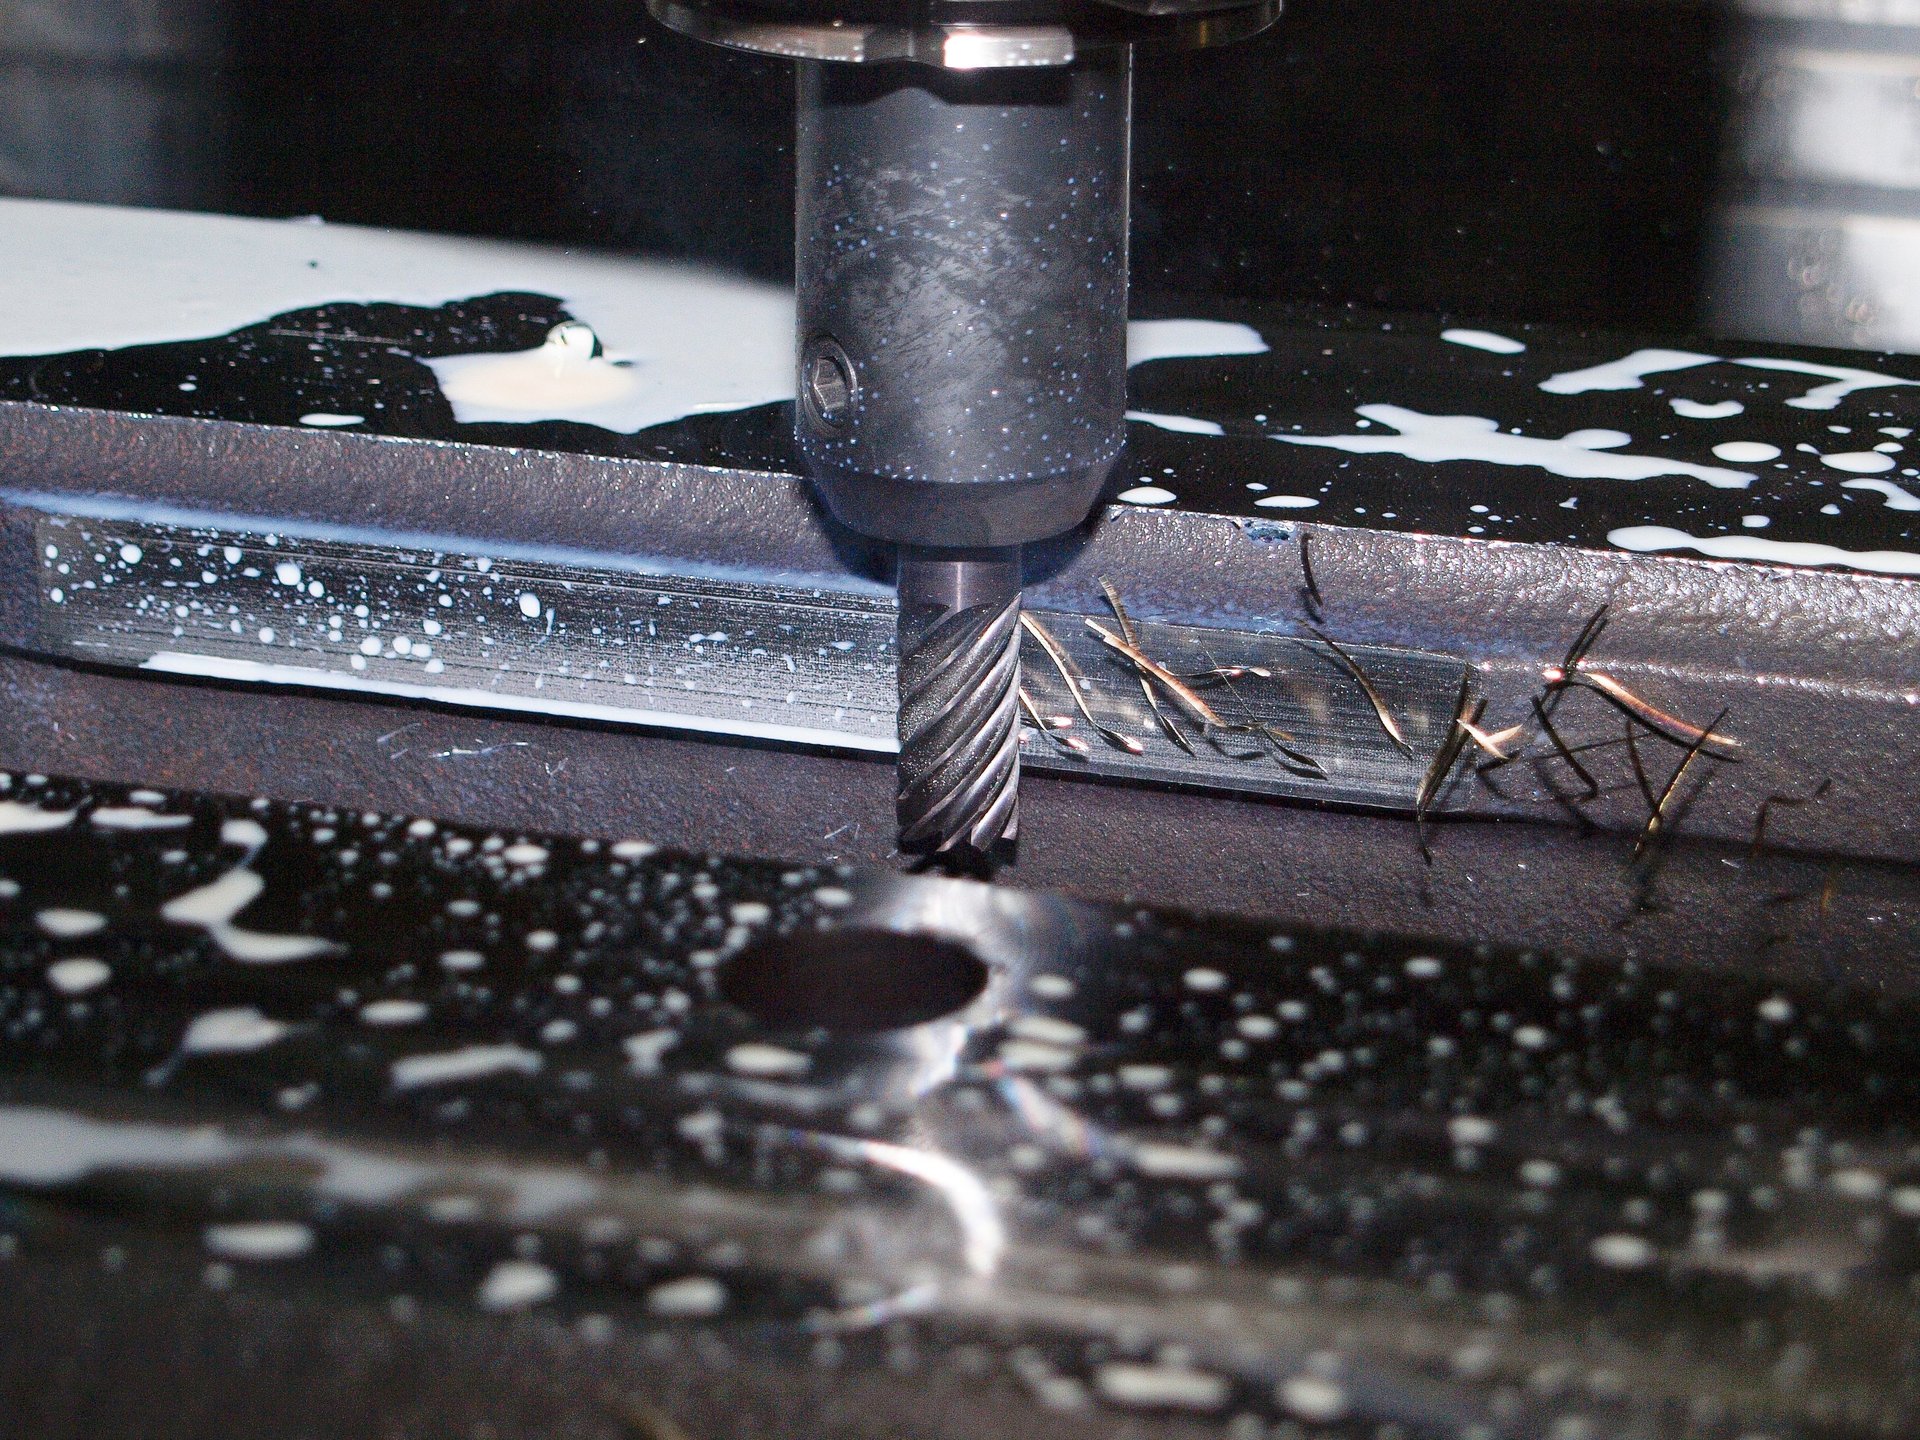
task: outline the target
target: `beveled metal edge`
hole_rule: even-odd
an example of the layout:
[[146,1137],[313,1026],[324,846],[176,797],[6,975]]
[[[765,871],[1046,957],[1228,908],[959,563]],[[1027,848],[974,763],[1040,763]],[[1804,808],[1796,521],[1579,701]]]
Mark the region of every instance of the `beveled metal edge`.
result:
[[[1138,618],[1227,629],[1265,630],[1300,607],[1300,540],[1309,537],[1329,628],[1339,639],[1457,655],[1477,666],[1491,726],[1519,721],[1584,618],[1604,602],[1617,616],[1595,661],[1673,710],[1704,722],[1728,702],[1750,753],[1722,771],[1687,814],[1689,831],[1744,843],[1764,799],[1836,779],[1830,800],[1794,820],[1806,843],[1853,855],[1920,860],[1920,773],[1909,760],[1920,737],[1920,581],[1840,571],[1432,536],[1114,506],[1080,532],[1030,549],[1027,592],[1035,607],[1094,615],[1104,608],[1099,580],[1110,577]],[[0,644],[34,651],[31,512],[107,515],[173,510],[240,527],[344,531],[502,552],[509,546],[630,570],[755,577],[880,593],[884,561],[828,521],[799,477],[677,464],[19,404],[0,407]],[[1575,818],[1551,772],[1510,766],[1505,794],[1483,793],[1458,809],[1569,822]],[[1646,809],[1630,785],[1578,809],[1581,822],[1634,831]]]

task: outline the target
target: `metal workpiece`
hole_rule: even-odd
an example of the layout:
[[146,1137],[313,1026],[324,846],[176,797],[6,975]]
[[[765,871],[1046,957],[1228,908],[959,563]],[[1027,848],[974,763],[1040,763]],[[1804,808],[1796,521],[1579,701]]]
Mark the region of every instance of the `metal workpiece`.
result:
[[951,75],[903,67],[802,67],[797,147],[798,449],[828,508],[856,531],[892,542],[927,546],[1016,546],[1080,524],[1125,442],[1128,173],[1130,66],[1125,52],[1112,52],[1060,71]]
[[[193,421],[0,406],[0,421],[21,421],[16,459],[47,491],[1,509],[0,642],[30,656],[134,669],[253,690],[293,686],[364,697],[886,753],[895,747],[893,602],[884,589],[841,570],[801,482],[790,477]],[[1030,608],[1090,684],[1097,718],[1141,743],[1139,757],[1104,742],[1071,707],[1071,691],[1030,636],[1025,671],[1042,714],[1071,716],[1088,752],[1073,755],[1028,726],[1025,768],[1410,812],[1470,662],[1491,730],[1532,719],[1529,704],[1587,616],[1609,601],[1617,616],[1589,661],[1673,713],[1704,723],[1730,704],[1726,730],[1745,746],[1739,764],[1718,765],[1684,813],[1685,832],[1747,846],[1766,799],[1835,784],[1817,804],[1775,809],[1768,843],[1845,855],[1911,860],[1920,842],[1910,751],[1920,647],[1910,582],[1887,577],[1598,552],[1121,507],[1072,549],[1035,548]],[[1619,738],[1625,718],[1598,695],[1563,700],[1554,723],[1571,745],[1611,745],[1587,760],[1605,789],[1591,798],[1542,737],[1525,762],[1446,787],[1433,810],[1637,831],[1647,816]],[[1224,720],[1280,726],[1329,773],[1299,775],[1229,735],[1216,747],[1186,712],[1173,713],[1194,753],[1167,741],[1139,692],[1139,671],[1085,627],[1111,623],[1100,579],[1113,580],[1153,656],[1182,675],[1243,663],[1275,672],[1205,692]],[[71,712],[121,699],[69,699],[61,731],[28,722],[42,703],[26,691],[15,703],[18,765],[84,769],[112,747]],[[1321,625],[1369,674],[1416,751],[1412,761],[1395,749],[1354,679],[1305,627],[1303,554],[1309,554],[1325,604]],[[1202,854],[1215,824],[1238,824],[1241,811],[1168,794],[1148,805]],[[813,839],[889,801],[834,782],[821,791],[823,813],[848,812]],[[638,532],[661,547],[644,566],[613,548]],[[778,853],[810,853],[806,834],[781,832]],[[365,528],[404,511],[412,536]],[[168,705],[197,733],[186,691]],[[161,512],[195,524],[111,518]],[[301,567],[301,587],[280,583],[281,564]],[[492,526],[516,538],[459,542]],[[528,544],[540,529],[571,554]],[[264,772],[246,784],[279,792]]]
[[[834,747],[892,748],[891,599],[840,571],[800,481],[782,477],[191,421],[38,410],[20,432],[23,472],[51,487],[29,507],[9,507],[0,603],[5,643],[29,654],[139,667],[161,652],[196,655],[232,683],[319,687],[462,706],[567,716],[566,698],[606,707],[578,717],[751,736],[742,724],[805,708],[807,728],[837,732]],[[1820,804],[1774,814],[1774,840],[1800,848],[1901,859],[1916,854],[1914,777],[1902,758],[1916,713],[1898,677],[1920,664],[1911,583],[1894,578],[1410,536],[1347,527],[1247,525],[1226,516],[1119,508],[1070,557],[1040,552],[1032,604],[1066,645],[1095,642],[1081,620],[1106,610],[1098,579],[1112,577],[1139,623],[1190,627],[1176,647],[1161,629],[1149,648],[1185,674],[1237,660],[1297,671],[1306,657],[1291,639],[1248,639],[1300,611],[1302,540],[1310,542],[1333,636],[1359,658],[1409,730],[1422,710],[1444,728],[1463,659],[1478,667],[1493,728],[1520,721],[1586,615],[1610,600],[1619,612],[1593,662],[1671,710],[1704,721],[1731,702],[1728,730],[1749,745],[1742,763],[1722,767],[1685,815],[1686,831],[1746,845],[1766,797],[1836,783]],[[1357,792],[1195,746],[1207,769],[1156,735],[1129,667],[1102,670],[1074,656],[1101,687],[1101,715],[1149,748],[1132,779],[1369,804],[1408,814],[1420,769],[1394,752],[1352,681],[1325,660],[1311,666],[1350,721],[1324,739],[1301,732],[1291,706],[1260,717],[1294,732],[1315,756],[1369,767]],[[1548,753],[1500,772],[1500,794],[1476,782],[1448,790],[1435,808],[1631,830],[1646,819],[1630,774],[1617,771],[1590,801]],[[379,612],[404,597],[409,608],[379,631],[423,638],[413,606],[439,551],[460,621],[424,655],[383,652],[349,672],[363,633],[328,640],[329,602],[278,584],[268,535],[330,587]],[[207,534],[157,539],[129,520],[102,532],[154,550],[122,575],[132,589],[80,590],[57,607],[37,523],[152,512],[197,513]],[[710,573],[722,553],[749,567],[740,594],[823,609],[820,637],[808,648],[698,643],[716,627],[691,603],[715,600],[676,578]],[[318,518],[333,504],[377,518],[410,509],[408,529],[440,529],[447,538],[417,549],[390,538],[333,554],[299,537],[356,523]],[[1620,718],[1603,700],[1580,694],[1555,723],[1573,744],[1618,740]],[[1096,739],[1088,760],[1030,741],[1028,762],[1098,779],[1137,762]],[[168,543],[184,539],[183,565],[208,545],[217,588],[162,591]],[[451,536],[483,534],[490,520],[506,531],[523,524],[579,550],[534,566],[525,541],[455,543]],[[24,721],[37,701],[21,699],[19,764],[52,767],[70,742]],[[646,611],[657,627],[653,677],[613,644]],[[1394,662],[1364,647],[1437,656],[1407,696],[1391,689]],[[607,544],[637,524],[661,544],[648,576]],[[1028,665],[1043,709],[1065,712],[1066,693],[1037,652]],[[553,635],[517,607],[525,590],[559,602]],[[157,607],[213,599],[245,614],[161,615]],[[1167,796],[1155,804],[1193,811],[1196,838],[1226,812]],[[262,646],[260,628],[315,642],[302,654]],[[478,559],[511,573],[488,599]],[[116,574],[129,564],[116,548],[87,551]],[[889,804],[856,791],[823,805]],[[258,518],[307,508],[303,523]],[[777,624],[813,625],[804,613],[777,616]],[[809,669],[795,685],[782,655]],[[626,612],[619,592],[643,575]],[[598,475],[626,511],[609,510]]]
[[1855,1440],[1913,1431],[1920,1005],[1910,967],[1873,988],[1225,920],[878,871],[678,853],[614,824],[574,836],[376,811],[79,782],[0,771],[0,1320],[0,1385],[14,1430],[60,1434],[86,1422],[166,1437],[469,1430],[516,1436],[828,1435],[910,1440],[1001,1434],[1189,1440],[1390,1430],[1415,1440],[1557,1435]]
[[[1908,760],[1920,720],[1920,530],[1910,503],[1918,391],[1901,361],[1784,346],[1676,351],[1672,343],[1522,326],[1504,338],[1428,320],[1162,305],[1136,329],[1125,488],[1087,531],[1027,547],[1028,605],[1088,682],[1095,721],[1141,744],[1138,757],[1100,737],[1030,634],[1024,670],[1037,708],[1075,728],[1026,731],[1025,770],[1184,788],[1175,794],[1060,783],[1026,842],[1067,849],[1035,872],[1072,879],[1080,842],[1112,851],[1083,868],[1097,894],[1130,889],[1123,841],[1101,816],[1179,837],[1151,884],[1175,897],[1181,855],[1208,857],[1308,820],[1249,796],[1367,807],[1406,817],[1470,665],[1487,735],[1526,726],[1523,757],[1500,767],[1475,746],[1430,813],[1598,827],[1601,848],[1631,848],[1649,813],[1623,737],[1629,716],[1590,687],[1561,695],[1552,722],[1597,785],[1556,754],[1531,712],[1585,621],[1606,604],[1612,621],[1585,663],[1671,716],[1739,740],[1738,762],[1695,757],[1674,822],[1683,835],[1748,850],[1764,808],[1766,846],[1904,864],[1920,855],[1920,792]],[[791,719],[807,747],[890,751],[896,743],[892,558],[823,515],[796,455],[790,402],[687,418],[630,434],[556,419],[506,425],[456,417],[422,357],[535,347],[569,312],[554,298],[504,293],[448,305],[322,305],[216,336],[117,350],[0,358],[0,396],[0,419],[0,485],[7,494],[0,630],[23,656],[128,667],[171,653],[175,684],[101,684],[80,710],[143,693],[159,718],[281,714],[272,686],[328,687],[381,709],[376,736],[410,721],[397,702],[548,715],[579,746],[594,723],[769,741]],[[1085,627],[1112,624],[1104,578],[1146,634],[1143,653],[1182,676],[1252,664],[1276,677],[1216,680],[1201,695],[1228,723],[1278,726],[1329,773],[1302,774],[1175,709],[1193,755],[1167,738],[1144,702],[1138,668]],[[822,824],[743,815],[740,847],[829,854],[864,824],[863,856],[893,799],[879,766],[816,764],[790,749],[782,758],[820,784]],[[52,674],[20,692],[13,756],[28,768],[92,769],[111,737],[40,708],[71,679]],[[52,521],[108,522],[146,558],[88,550],[115,588],[67,593],[34,533]],[[1206,893],[1236,907],[1272,904],[1278,876],[1235,861],[1207,871]],[[1357,682],[1307,624],[1357,659],[1416,754],[1397,751]],[[246,774],[234,784],[284,793],[269,770],[229,771],[192,735],[181,775]],[[437,554],[453,612],[433,638],[416,607]],[[1648,785],[1656,797],[1684,753],[1643,732]],[[1430,836],[1439,864],[1489,843],[1443,825]],[[703,755],[719,775],[744,747],[668,745],[677,765]],[[577,814],[543,778],[517,814]],[[280,559],[312,568],[323,597],[275,583]],[[332,594],[369,606],[332,640]],[[191,684],[232,685],[215,711],[194,703]],[[1474,913],[1501,934],[1534,934],[1518,916]],[[313,411],[362,416],[350,429],[304,425]],[[1415,853],[1404,822],[1386,826],[1384,849]],[[369,771],[341,792],[378,796],[387,780]],[[342,707],[315,705],[316,725],[340,728]],[[207,220],[213,232],[250,232],[262,222]],[[321,768],[290,793],[330,793]],[[475,717],[476,733],[529,733]],[[359,654],[378,623],[381,653]]]

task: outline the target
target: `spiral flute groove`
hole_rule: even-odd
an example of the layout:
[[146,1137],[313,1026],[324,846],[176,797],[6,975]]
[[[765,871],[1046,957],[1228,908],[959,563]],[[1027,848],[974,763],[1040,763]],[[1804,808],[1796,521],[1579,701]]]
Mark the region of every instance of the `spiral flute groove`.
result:
[[899,783],[896,807],[901,851],[928,856],[965,850],[982,856],[1016,836],[1018,822],[1020,638],[1020,596],[1017,588],[998,602],[955,608],[940,603],[919,603],[903,588],[899,636]]

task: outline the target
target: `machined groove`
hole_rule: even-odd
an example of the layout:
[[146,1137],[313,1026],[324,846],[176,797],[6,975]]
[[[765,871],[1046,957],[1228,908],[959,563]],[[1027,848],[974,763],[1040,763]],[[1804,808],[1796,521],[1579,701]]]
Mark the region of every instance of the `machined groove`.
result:
[[[267,540],[244,530],[38,515],[16,579],[37,589],[38,603],[18,610],[7,640],[30,654],[216,681],[403,698],[506,714],[529,713],[890,754],[898,747],[894,605],[869,593],[629,572],[529,560],[491,559],[363,541]],[[1087,750],[1028,744],[1022,770],[1361,805],[1412,814],[1428,767],[1454,716],[1463,658],[1341,641],[1366,671],[1420,757],[1416,765],[1395,747],[1351,673],[1327,658],[1302,669],[1303,650],[1295,636],[1132,619],[1141,649],[1176,673],[1196,673],[1229,661],[1268,668],[1278,679],[1207,691],[1209,701],[1234,723],[1278,725],[1327,769],[1325,777],[1297,775],[1276,762],[1202,745],[1186,753],[1159,730],[1138,686],[1138,670],[1085,627],[1085,616],[1054,611],[1038,617],[1088,686],[1084,696],[1098,720],[1141,742],[1143,754],[1099,742]],[[919,553],[902,571],[914,634],[971,605],[999,606],[1019,585],[1012,563],[973,551],[954,558]],[[1077,712],[1063,676],[1029,633],[1022,683],[1042,714]],[[379,634],[415,636],[407,651],[363,652],[364,631],[327,628],[341,606],[367,608]],[[1493,792],[1458,785],[1434,800],[1435,811],[1483,806]],[[416,629],[424,596],[434,601],[431,645]],[[280,582],[281,566],[296,567],[319,595]],[[1754,796],[1798,790],[1784,774]],[[519,596],[544,597],[537,618],[523,611]],[[178,561],[191,560],[196,583],[182,585]],[[1744,844],[1754,825],[1750,806],[1736,836]],[[1563,658],[1565,636],[1546,659]],[[717,629],[733,642],[708,643]]]

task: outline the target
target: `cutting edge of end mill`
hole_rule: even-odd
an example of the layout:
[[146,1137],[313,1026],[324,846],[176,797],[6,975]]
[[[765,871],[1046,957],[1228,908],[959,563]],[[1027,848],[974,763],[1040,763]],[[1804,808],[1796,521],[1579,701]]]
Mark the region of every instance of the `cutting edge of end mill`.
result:
[[896,805],[900,848],[903,854],[986,861],[1018,836],[1021,556],[1017,547],[963,551],[902,547],[899,564],[899,767]]

